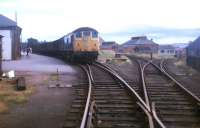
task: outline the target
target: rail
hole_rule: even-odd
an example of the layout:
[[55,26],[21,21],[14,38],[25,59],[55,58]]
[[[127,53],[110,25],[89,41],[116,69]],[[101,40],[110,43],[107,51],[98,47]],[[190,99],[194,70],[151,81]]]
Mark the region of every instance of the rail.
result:
[[87,75],[89,87],[88,92],[87,99],[84,112],[81,123],[80,128],[85,128],[87,124],[88,120],[88,116],[90,112],[89,111],[91,99],[92,86],[92,82],[91,79],[90,74],[87,69],[83,66],[81,64],[81,67],[85,72]]
[[[142,89],[141,89],[146,103],[149,109],[151,109],[150,106],[148,94],[146,88],[144,77],[144,72],[143,74],[144,66],[143,68],[141,64],[138,59],[137,61],[136,59],[137,64],[139,65],[139,69],[138,69],[140,73],[140,77],[142,82]],[[147,112],[146,114],[148,115],[149,123],[150,125],[154,126],[154,125],[153,121],[152,116],[150,116]]]
[[180,88],[185,92],[193,99],[196,101],[198,106],[199,106],[200,103],[200,99],[194,94],[183,86],[183,85],[170,75],[166,69],[165,65],[164,64],[164,60],[162,60],[160,64],[160,69],[157,65],[157,68],[161,71],[169,78],[174,82],[175,82],[176,86],[177,84],[179,88]]
[[106,66],[100,63],[95,63],[93,64],[101,68],[102,68],[107,71],[112,75],[114,76],[126,86],[136,97],[141,104],[150,112],[150,108],[148,107],[147,106],[145,103],[136,91],[124,80],[122,79],[124,78],[122,78],[115,72],[109,67]]
[[144,95],[145,95],[145,99],[146,103],[151,110],[151,112],[153,116],[155,121],[158,125],[158,126],[162,128],[166,128],[166,127],[159,118],[156,113],[155,104],[153,101],[150,107],[150,103],[148,93],[146,87],[145,79],[144,72],[146,67],[150,64],[151,64],[151,61],[148,61],[142,68],[140,64],[140,67],[142,80]]
[[160,126],[162,128],[166,128],[166,127],[161,121],[157,115],[156,110],[156,106],[155,102],[152,102],[152,106],[151,109],[152,107],[152,112],[155,119]]
[[124,80],[115,72],[109,67],[97,62],[93,64],[101,68],[102,68],[107,71],[114,76],[124,84],[126,88],[127,87],[129,90],[130,91],[134,94],[138,101],[137,103],[145,113],[147,115],[149,122],[149,126],[150,128],[154,128],[155,127],[154,124],[154,120],[155,122],[158,126],[162,128],[166,128],[163,124],[159,119],[160,118],[153,116],[156,114],[153,114],[151,109],[149,104],[149,107],[142,99],[136,91]]
[[141,75],[142,81],[143,91],[145,98],[146,103],[149,108],[150,108],[150,104],[148,94],[146,87],[145,79],[144,75],[144,71],[147,66],[148,66],[149,63],[150,62],[146,63],[142,68],[140,64]]

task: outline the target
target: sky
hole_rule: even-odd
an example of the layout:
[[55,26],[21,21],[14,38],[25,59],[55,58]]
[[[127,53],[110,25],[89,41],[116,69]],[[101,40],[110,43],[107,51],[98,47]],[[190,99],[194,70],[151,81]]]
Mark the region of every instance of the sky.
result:
[[17,23],[22,29],[22,41],[26,41],[26,39],[32,37],[42,41],[50,41],[55,40],[69,33],[77,28],[86,26],[94,28],[99,32],[102,38],[106,41],[115,41],[121,44],[128,40],[133,36],[142,36],[146,35],[149,39],[153,39],[157,44],[186,43],[195,40],[200,34],[200,18],[199,14],[200,10],[199,6],[200,2],[199,0],[0,0],[0,13],[3,15],[15,20],[15,12],[17,12]]

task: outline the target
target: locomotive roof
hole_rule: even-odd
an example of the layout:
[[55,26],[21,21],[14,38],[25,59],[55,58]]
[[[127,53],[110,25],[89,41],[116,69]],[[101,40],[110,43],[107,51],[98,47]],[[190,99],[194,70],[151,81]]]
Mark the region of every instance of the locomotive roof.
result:
[[98,32],[98,31],[92,28],[88,27],[82,27],[80,28],[79,28],[73,31],[72,33],[74,33],[82,31],[93,31]]

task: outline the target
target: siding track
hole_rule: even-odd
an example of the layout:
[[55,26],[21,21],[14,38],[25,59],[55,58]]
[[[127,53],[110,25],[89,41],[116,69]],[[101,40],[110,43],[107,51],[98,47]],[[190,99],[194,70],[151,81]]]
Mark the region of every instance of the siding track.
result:
[[88,82],[84,82],[88,84],[83,84],[79,85],[77,97],[72,105],[72,109],[64,126],[66,128],[78,127],[83,128],[152,128],[156,127],[157,128],[162,127],[161,123],[158,117],[155,116],[150,109],[145,103],[135,90],[139,87],[130,86],[114,71],[108,67],[99,63],[95,63],[91,65],[81,66],[85,73],[87,77]]
[[199,112],[200,108],[199,103],[200,100],[190,92],[186,89],[172,77],[168,74],[167,73],[163,67],[163,63],[160,64],[160,67],[150,61],[148,62],[140,62],[141,66],[141,68],[143,83],[144,90],[146,90],[145,99],[147,105],[151,106],[151,109],[155,108],[156,111],[158,116],[162,121],[167,128],[200,128],[200,117]]

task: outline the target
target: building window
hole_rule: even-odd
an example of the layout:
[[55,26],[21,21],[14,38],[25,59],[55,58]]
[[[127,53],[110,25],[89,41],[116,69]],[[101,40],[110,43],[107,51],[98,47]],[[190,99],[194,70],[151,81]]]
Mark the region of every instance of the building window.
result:
[[93,38],[97,38],[98,37],[98,33],[96,32],[92,32],[92,36]]
[[82,37],[82,33],[81,32],[77,32],[76,34],[76,38],[81,38]]
[[90,32],[88,31],[86,31],[82,33],[84,34],[82,35],[86,36],[90,36]]
[[161,49],[161,53],[164,53],[166,51],[162,50]]

